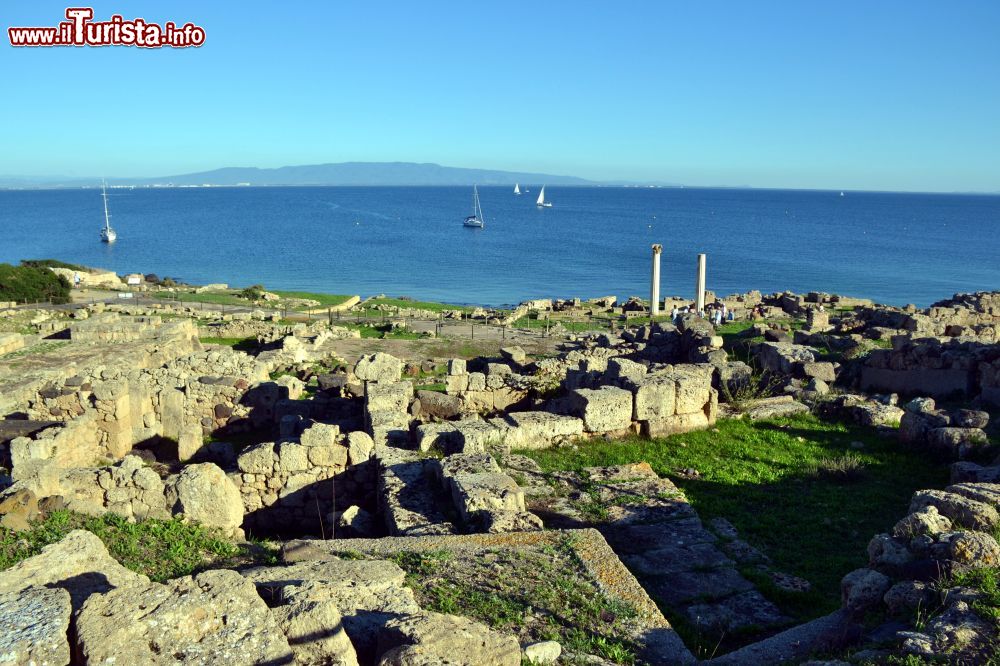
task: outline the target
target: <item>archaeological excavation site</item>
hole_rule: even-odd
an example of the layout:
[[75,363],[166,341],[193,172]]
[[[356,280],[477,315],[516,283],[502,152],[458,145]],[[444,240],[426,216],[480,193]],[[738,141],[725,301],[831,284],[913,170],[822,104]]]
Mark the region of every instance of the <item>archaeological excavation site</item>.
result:
[[151,285],[142,299],[85,299],[61,306],[0,305],[0,664],[338,664],[346,666],[577,664],[988,664],[1000,653],[1000,468],[995,417],[1000,409],[1000,293],[959,294],[925,309],[890,307],[822,293],[718,296],[706,291],[694,306],[680,299],[530,301],[508,311],[384,299],[351,299],[337,307],[267,299],[227,307],[204,289],[165,299]]

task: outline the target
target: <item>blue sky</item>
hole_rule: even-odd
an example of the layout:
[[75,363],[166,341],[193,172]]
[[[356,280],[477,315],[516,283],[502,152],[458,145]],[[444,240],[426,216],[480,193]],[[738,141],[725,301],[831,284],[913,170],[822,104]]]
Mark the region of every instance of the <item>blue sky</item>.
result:
[[[601,179],[656,180],[694,185],[947,191],[1000,191],[1000,1],[723,2],[710,0],[609,2],[267,2],[99,1],[92,4],[99,20],[117,13],[154,22],[194,22],[207,30],[207,43],[199,49],[76,48],[13,49],[4,34],[1,46],[0,174],[154,176],[233,166],[275,166],[344,161],[417,161],[459,166],[547,172]],[[46,0],[4,0],[0,8],[1,27],[58,24],[67,5]]]

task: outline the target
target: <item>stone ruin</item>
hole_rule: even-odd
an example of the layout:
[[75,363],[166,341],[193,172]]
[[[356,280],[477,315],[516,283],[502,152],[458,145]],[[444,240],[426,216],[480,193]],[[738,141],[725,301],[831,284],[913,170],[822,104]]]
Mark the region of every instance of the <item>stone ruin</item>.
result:
[[[192,324],[143,315],[122,321],[104,312],[68,325],[72,345],[113,347],[115,353],[76,358],[74,364],[6,382],[2,407],[32,425],[0,445],[10,475],[0,500],[0,524],[16,529],[53,508],[136,519],[182,516],[236,536],[265,534],[369,540],[404,539],[533,538],[556,527],[575,529],[583,522],[573,505],[538,506],[538,471],[515,451],[585,443],[592,437],[659,436],[712,427],[721,412],[720,395],[751,380],[756,370],[781,380],[785,395],[768,404],[771,413],[792,413],[836,386],[928,395],[962,394],[991,402],[1000,368],[989,339],[997,310],[989,297],[964,297],[922,313],[879,309],[862,303],[850,314],[832,316],[817,305],[845,306],[841,299],[783,294],[754,302],[807,317],[807,331],[762,330],[766,341],[750,345],[748,363],[732,360],[712,327],[699,318],[583,337],[554,358],[532,359],[520,347],[503,348],[499,359],[448,360],[444,393],[415,390],[401,360],[382,352],[362,357],[348,371],[322,374],[308,397],[302,380],[282,373],[326,355],[325,342],[354,335],[318,324],[273,332],[255,319],[220,322],[211,329],[212,337],[256,337],[263,350],[253,356],[226,349],[202,349]],[[236,644],[196,634],[182,640],[232,660],[295,659],[308,663],[392,663],[439,648],[440,632],[462,631],[457,649],[491,645],[482,663],[521,663],[520,646],[474,622],[423,612],[402,583],[402,570],[386,560],[354,563],[325,555],[315,562],[237,573],[216,571],[159,585],[116,569],[84,533],[75,533],[0,581],[0,594],[12,608],[30,608],[42,599],[9,582],[16,576],[37,584],[45,564],[76,548],[111,573],[103,594],[51,592],[53,654],[61,654],[71,608],[78,650],[94,661],[107,653],[107,641],[137,641],[135,659],[146,659],[142,646],[163,639],[152,625],[129,626],[129,595],[153,599],[164,614],[185,596],[242,609],[248,622],[232,630],[268,634]],[[706,628],[784,627],[788,620],[738,571],[755,558],[726,524],[703,525],[676,487],[639,469],[588,469],[610,498],[642,486],[647,502],[617,506],[598,530],[612,560],[625,559],[634,574],[687,619]],[[724,665],[802,658],[880,603],[895,611],[927,597],[927,572],[1000,560],[1000,548],[987,532],[998,525],[999,468],[960,461],[953,469],[953,487],[916,493],[909,516],[869,545],[870,566],[844,577],[842,610],[710,661]],[[845,393],[820,401],[819,410],[875,427],[899,426],[899,440],[917,450],[937,450],[963,460],[986,446],[987,413],[973,409],[941,409],[926,397],[902,405],[897,397]],[[932,653],[949,640],[948,626],[977,621],[959,601],[946,607],[946,618],[909,637],[913,653]],[[893,348],[874,350],[860,364],[825,359],[831,338],[881,340],[892,330]],[[672,664],[696,661],[660,616],[667,633],[658,656]],[[340,626],[344,627],[308,647],[297,647],[296,638],[319,626]],[[280,602],[268,610],[259,596],[280,589]],[[250,434],[263,436],[244,446],[225,441]],[[56,566],[48,580],[72,573]],[[561,480],[573,489],[581,481],[567,476]],[[669,568],[683,559],[698,566]],[[933,328],[936,338],[913,337]],[[580,306],[557,302],[552,309]]]

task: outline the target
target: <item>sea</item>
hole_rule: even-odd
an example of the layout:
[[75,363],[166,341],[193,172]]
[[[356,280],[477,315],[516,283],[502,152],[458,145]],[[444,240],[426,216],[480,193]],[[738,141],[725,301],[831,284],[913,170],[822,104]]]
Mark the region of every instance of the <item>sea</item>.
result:
[[266,288],[368,296],[377,294],[462,304],[508,305],[535,298],[649,297],[651,244],[662,244],[661,294],[694,298],[697,254],[707,254],[707,286],[717,293],[793,291],[819,291],[866,298],[885,304],[925,306],[960,292],[1000,290],[1000,196],[748,189],[601,187],[546,187],[551,209],[535,206],[539,184],[520,184],[529,191],[516,197],[511,186],[478,188],[486,222],[484,229],[465,228],[461,221],[472,212],[472,187],[231,187],[111,189],[107,199],[118,241],[110,246],[98,240],[104,211],[99,189],[0,190],[0,263],[47,257],[124,273],[151,273],[192,283],[262,284]]

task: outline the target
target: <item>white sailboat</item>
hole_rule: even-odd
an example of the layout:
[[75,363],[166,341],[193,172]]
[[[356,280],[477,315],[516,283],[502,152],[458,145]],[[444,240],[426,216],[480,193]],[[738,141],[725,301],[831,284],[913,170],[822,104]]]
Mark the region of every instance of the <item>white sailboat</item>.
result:
[[474,184],[473,207],[473,214],[465,218],[463,225],[468,227],[484,229],[484,219],[481,208],[477,188]]
[[516,183],[514,188],[514,192],[512,192],[516,195],[521,195],[522,193],[519,187],[519,184]]
[[541,189],[538,197],[536,203],[537,207],[552,207],[552,203],[545,201],[545,186],[543,185]]
[[110,227],[110,216],[108,210],[106,190],[106,184],[102,179],[102,195],[104,206],[105,225],[100,232],[101,241],[107,243],[112,243],[116,241],[117,237],[117,233]]

